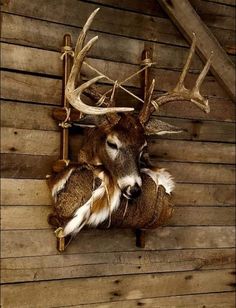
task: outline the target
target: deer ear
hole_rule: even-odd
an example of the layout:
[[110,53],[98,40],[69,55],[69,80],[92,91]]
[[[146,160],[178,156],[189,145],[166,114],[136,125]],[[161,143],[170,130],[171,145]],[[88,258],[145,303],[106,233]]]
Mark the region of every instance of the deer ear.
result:
[[145,135],[162,135],[167,134],[180,133],[184,130],[175,126],[162,121],[158,120],[155,118],[151,118],[145,126]]
[[106,116],[100,115],[85,115],[84,117],[79,120],[75,122],[74,120],[73,125],[74,126],[85,127],[97,127],[104,123],[106,120]]

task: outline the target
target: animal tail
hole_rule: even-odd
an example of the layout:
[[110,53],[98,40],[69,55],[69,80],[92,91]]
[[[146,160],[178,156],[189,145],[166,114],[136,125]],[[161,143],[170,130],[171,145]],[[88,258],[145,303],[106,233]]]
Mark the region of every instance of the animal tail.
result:
[[167,194],[171,194],[175,187],[175,183],[171,174],[164,169],[154,168],[144,168],[140,170],[142,171],[141,172],[145,173],[151,177],[157,186],[161,185],[164,187]]
[[93,191],[91,198],[83,205],[76,210],[74,214],[74,216],[66,225],[64,229],[64,236],[66,236],[70,234],[75,235],[79,232],[88,221],[89,218],[91,213],[91,208],[94,202],[99,199],[102,198],[105,193],[105,188],[103,184],[101,184],[97,189]]

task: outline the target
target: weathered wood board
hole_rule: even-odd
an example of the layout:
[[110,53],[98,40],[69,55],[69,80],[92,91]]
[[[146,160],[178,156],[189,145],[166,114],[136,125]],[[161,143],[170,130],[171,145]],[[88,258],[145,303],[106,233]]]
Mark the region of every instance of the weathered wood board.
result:
[[[60,58],[60,54],[53,51],[41,50],[34,48],[2,43],[3,56],[2,57],[2,68],[7,69],[42,74],[59,77],[62,75],[62,71]],[[112,79],[121,81],[138,70],[141,66],[118,62],[106,61],[99,59],[87,58],[87,63],[91,65]],[[180,73],[178,71],[174,71],[162,69],[158,69],[152,68],[152,74],[158,78],[158,82],[156,85],[155,89],[161,91],[168,91],[173,89],[173,84],[177,83],[178,78]],[[202,87],[202,93],[206,95],[211,95],[221,97],[223,98],[228,96],[212,77],[207,77]],[[186,86],[193,87],[197,74],[189,73],[186,82]],[[140,87],[140,82],[139,78],[134,78],[125,83],[125,86]],[[82,67],[82,72],[86,74],[90,78],[97,76],[90,70]],[[104,83],[110,84],[111,83],[104,78]],[[50,66],[45,60],[49,61]]]
[[[33,102],[43,104],[60,105],[61,101],[61,80],[47,77],[43,77],[6,71],[2,71],[1,76],[1,95],[3,99],[24,102]],[[178,117],[180,116],[184,118],[203,119],[209,119],[223,121],[235,121],[235,107],[229,99],[213,97],[209,98],[211,109],[211,113],[209,114],[204,113],[191,103],[182,102],[177,104],[173,103],[163,106],[160,111],[160,115]],[[137,108],[137,101],[127,95],[123,91],[119,91],[119,94],[117,98],[119,105],[124,105],[126,102],[136,108]],[[105,92],[107,90],[107,86],[101,86],[101,92]],[[138,89],[131,88],[134,94],[139,94]],[[39,91],[40,85],[42,86],[41,91]]]
[[14,282],[35,281],[40,281],[45,280],[96,276],[99,277],[103,272],[103,275],[111,276],[119,274],[132,274],[169,272],[170,268],[174,272],[192,270],[198,270],[231,268],[235,260],[234,251],[232,248],[210,249],[187,249],[183,250],[179,249],[174,250],[152,251],[109,252],[105,252],[68,254],[62,256],[58,255],[11,258],[6,258],[2,259],[2,281],[8,283]]
[[[189,102],[173,103],[163,106],[158,115],[163,120],[186,129],[182,134],[149,139],[149,152],[153,163],[171,170],[177,182],[173,200],[176,205],[174,215],[165,227],[146,232],[146,246],[143,250],[136,247],[134,230],[83,230],[62,255],[56,249],[56,238],[46,220],[52,203],[44,176],[51,173],[52,163],[59,157],[60,137],[58,124],[51,118],[52,110],[61,104],[62,71],[60,56],[61,43],[64,33],[71,33],[73,44],[87,17],[97,6],[101,7],[88,38],[99,34],[99,40],[90,52],[88,61],[114,79],[122,80],[128,75],[139,69],[141,53],[144,47],[152,48],[154,65],[151,73],[157,80],[154,94],[159,95],[174,88],[188,53],[189,45],[164,12],[156,0],[143,1],[133,0],[81,0],[49,0],[29,1],[3,0],[2,10],[1,49],[2,53],[1,92],[1,124],[2,128],[1,157],[1,227],[2,231],[1,256],[2,307],[36,307],[131,308],[140,306],[163,308],[175,307],[188,308],[205,307],[212,308],[235,308],[235,295],[233,291],[235,265],[235,176],[234,172],[235,154],[235,108],[227,94],[210,74],[206,77],[202,91],[209,99],[211,111],[208,115]],[[193,6],[233,61],[235,53],[235,31],[234,27],[235,3],[231,0],[189,0]],[[119,106],[129,105],[139,110],[142,105],[122,91],[118,91],[116,99]],[[195,55],[186,86],[192,86],[203,65],[202,61]],[[126,87],[140,96],[139,78],[127,82]],[[111,85],[104,81],[98,87],[104,93]],[[80,138],[72,142],[71,155],[76,157],[75,144]]]
[[[208,207],[201,207],[197,208],[196,206],[190,207],[191,206],[185,207],[175,207],[174,216],[168,222],[168,226],[190,226],[194,225],[203,226],[209,225],[218,226],[234,226],[235,220],[235,207],[216,207],[212,206]],[[46,229],[50,228],[47,222],[47,215],[52,212],[52,208],[49,206],[16,206],[13,205],[9,206],[2,206],[1,211],[1,230],[34,229]]]
[[[184,39],[171,22],[167,18],[163,18],[147,15],[134,12],[122,10],[116,10],[113,8],[106,5],[101,7],[100,18],[95,21],[90,29],[102,32],[108,32],[117,35],[151,41],[158,41],[163,43],[167,43],[179,45],[187,45]],[[3,2],[3,12],[7,12],[48,21],[80,27],[83,25],[88,15],[99,6],[98,2],[89,3],[81,1],[70,1],[65,8],[65,4],[62,2],[49,1],[46,8],[44,5],[44,0],[37,1],[37,3],[33,3],[29,0],[25,0],[20,5],[16,0],[9,3],[5,0]],[[212,27],[211,29],[213,33],[221,30],[221,34],[216,38],[220,37],[222,45],[225,45],[223,40],[231,34],[231,42],[234,42],[234,31],[230,34],[230,29],[225,30],[222,26],[218,28]],[[231,25],[233,21],[233,10],[231,10],[230,17]],[[137,8],[137,0],[132,4],[132,6]],[[222,11],[222,7],[218,7],[218,11]],[[115,4],[120,7],[120,2]],[[223,34],[222,29],[226,32]],[[101,0],[99,4],[103,4]]]
[[[223,205],[235,205],[235,189],[234,185],[216,184],[205,184],[179,183],[176,187],[174,198],[174,202],[178,205],[189,205],[204,206],[214,205],[218,206]],[[51,200],[48,188],[45,180],[29,179],[18,179],[11,178],[7,179],[1,179],[2,197],[2,205],[51,205]]]
[[[149,230],[145,250],[158,250],[181,249],[226,248],[234,248],[235,231],[233,226],[201,226],[171,227],[167,226],[156,230]],[[3,250],[2,255],[3,258],[30,256],[51,255],[60,254],[56,251],[55,244],[56,239],[51,229],[29,230],[12,230],[2,231],[3,236],[2,243]],[[83,252],[84,254],[89,253],[131,251],[136,251],[134,234],[134,230],[120,230],[112,229],[107,232],[107,230],[84,230],[80,234],[68,247],[65,254],[79,253]]]
[[58,281],[46,281],[38,283],[35,289],[35,283],[26,283],[7,285],[3,285],[3,291],[5,295],[3,299],[3,305],[6,307],[13,306],[16,300],[20,307],[31,305],[38,307],[46,306],[50,297],[50,304],[54,306],[72,305],[94,303],[132,299],[152,298],[152,297],[176,295],[196,294],[205,291],[210,293],[215,292],[225,292],[233,290],[232,284],[233,280],[233,276],[231,270],[214,270],[208,271],[181,273],[165,273],[159,274],[129,275],[120,276],[84,279],[73,279]]
[[139,306],[144,306],[152,308],[152,307],[161,308],[166,307],[164,308],[171,307],[192,308],[197,306],[201,307],[220,308],[222,307],[233,308],[235,307],[234,303],[235,303],[235,292],[222,292],[224,293],[219,292],[219,293],[206,294],[202,295],[201,294],[197,295],[173,296],[153,298],[149,299],[135,300],[115,301],[98,304],[89,304],[77,305],[78,308],[131,308]]
[[235,93],[236,90],[235,85],[235,67],[233,63],[219,43],[213,34],[203,21],[199,17],[199,16],[191,5],[188,0],[184,0],[180,1],[171,0],[171,2],[164,0],[160,0],[159,2],[168,15],[175,24],[186,39],[191,43],[193,33],[195,33],[197,38],[196,45],[196,49],[198,53],[203,60],[207,61],[207,60],[213,52],[214,56],[212,57],[210,69],[212,73],[222,86],[228,93],[234,102],[236,98]]

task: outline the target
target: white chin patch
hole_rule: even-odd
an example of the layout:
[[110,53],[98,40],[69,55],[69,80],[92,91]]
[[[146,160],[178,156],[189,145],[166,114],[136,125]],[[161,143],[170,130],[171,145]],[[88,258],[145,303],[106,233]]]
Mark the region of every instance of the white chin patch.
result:
[[169,194],[174,190],[175,186],[175,184],[173,178],[169,172],[168,172],[164,169],[154,169],[154,170],[146,168],[144,168],[140,171],[150,176],[153,180],[157,186],[162,185],[165,189],[167,194]]
[[137,175],[130,175],[128,176],[127,176],[120,178],[117,180],[118,186],[119,186],[121,190],[122,189],[128,186],[135,186],[133,185],[138,184],[141,188],[142,182],[141,177]]

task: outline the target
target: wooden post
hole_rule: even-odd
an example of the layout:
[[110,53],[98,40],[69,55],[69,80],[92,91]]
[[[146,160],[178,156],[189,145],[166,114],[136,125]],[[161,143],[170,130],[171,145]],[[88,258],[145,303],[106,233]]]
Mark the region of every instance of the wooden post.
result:
[[146,248],[145,247],[146,231],[142,229],[136,229],[136,247],[142,248]]
[[202,20],[200,18],[191,5],[188,0],[160,0],[158,1],[174,23],[179,29],[185,38],[190,42],[192,41],[193,33],[194,31],[197,37],[196,48],[197,52],[201,58],[205,61],[209,58],[212,51],[213,51],[213,55],[212,62],[210,69],[212,73],[222,86],[228,93],[233,100],[235,100],[235,69],[233,64],[231,60],[212,33]]
[[[61,50],[64,52],[63,61],[63,72],[64,72],[63,76],[63,80],[62,99],[62,105],[66,108],[70,107],[69,106],[69,103],[66,98],[65,95],[65,90],[66,86],[69,76],[71,69],[71,56],[70,54],[65,52],[67,50],[65,49],[66,50]],[[68,139],[69,135],[68,128],[64,128],[63,126],[62,131],[62,139],[61,158],[64,160],[68,160]],[[69,34],[65,34],[64,37],[64,46],[66,47],[70,47],[71,49],[71,37]]]
[[[147,67],[141,74],[141,85],[142,97],[144,101],[145,101],[150,84],[150,67]],[[145,48],[142,53],[141,57],[142,63],[141,61],[141,66],[145,66],[145,63],[151,61],[151,54],[150,49],[146,48]]]
[[58,109],[53,111],[53,117],[57,119],[57,113],[61,114],[65,114],[65,117],[61,123],[65,123],[62,125],[61,138],[61,144],[60,155],[61,159],[55,162],[53,166],[53,171],[55,172],[59,172],[63,170],[68,164],[69,160],[68,159],[68,153],[69,133],[68,128],[65,124],[66,115],[69,107],[69,103],[66,98],[65,96],[65,92],[66,86],[68,80],[72,65],[72,52],[73,54],[72,48],[71,35],[69,34],[65,34],[63,40],[64,45],[62,48],[63,71],[62,94],[62,105],[64,109],[60,109],[63,111],[58,113]]

